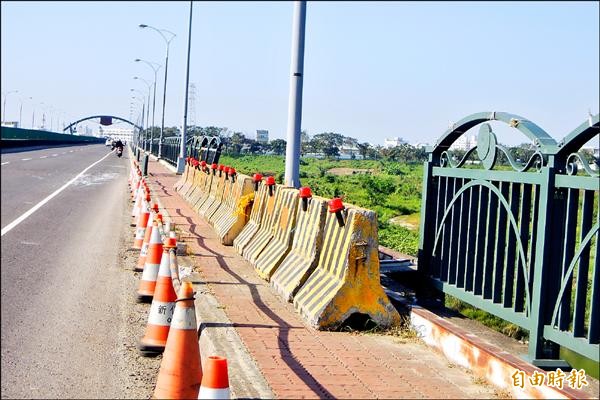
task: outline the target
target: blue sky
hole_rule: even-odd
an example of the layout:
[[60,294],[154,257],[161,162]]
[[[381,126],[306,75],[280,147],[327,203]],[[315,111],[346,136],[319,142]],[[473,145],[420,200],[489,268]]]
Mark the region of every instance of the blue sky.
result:
[[[400,136],[411,142],[434,142],[451,123],[477,111],[512,111],[537,123],[554,137],[559,139],[585,120],[589,109],[595,114],[599,111],[599,2],[307,2],[303,127],[312,135],[330,130],[380,145],[386,137]],[[1,92],[20,90],[7,96],[6,120],[18,120],[21,98],[23,126],[30,127],[32,108],[65,115],[68,121],[95,114],[110,114],[129,118],[131,87],[147,93],[145,86],[131,77],[138,75],[152,82],[154,76],[149,67],[133,61],[136,57],[164,64],[165,45],[158,33],[137,27],[142,23],[176,32],[170,48],[166,114],[166,126],[182,124],[189,2],[31,2],[1,1]],[[224,126],[252,137],[256,129],[269,129],[271,138],[286,136],[293,3],[282,2],[195,2],[190,80],[197,85],[196,120],[198,125]],[[164,70],[158,72],[156,122],[159,126]],[[508,136],[501,140],[507,143],[522,143],[526,138]]]

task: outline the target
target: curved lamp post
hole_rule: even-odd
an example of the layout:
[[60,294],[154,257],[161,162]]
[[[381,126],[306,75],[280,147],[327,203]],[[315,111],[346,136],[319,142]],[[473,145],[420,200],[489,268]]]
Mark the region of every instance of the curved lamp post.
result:
[[[158,29],[152,26],[144,24],[140,24],[139,27],[142,28],[149,28],[159,33],[164,40],[166,44],[165,72],[163,93],[162,116],[161,128],[159,144],[158,151],[158,158],[161,158],[163,136],[164,130],[165,105],[166,101],[167,75],[168,69],[168,65],[169,47],[171,40],[175,38],[176,34],[165,29]],[[164,33],[171,35],[170,38],[167,38]]]
[[31,100],[34,98],[30,97],[25,97],[27,98],[20,97],[19,117],[19,128],[22,128],[22,111],[23,101],[26,100]]
[[11,90],[13,91],[9,91],[4,94],[3,110],[2,117],[2,122],[3,124],[6,120],[5,116],[6,110],[6,103],[8,95],[13,93],[17,93],[20,91],[16,90]]
[[[143,133],[145,127],[147,131],[147,126],[148,118],[147,116],[146,119],[146,124],[144,127],[144,115],[144,111],[142,111],[141,120],[142,118],[142,125],[141,123]],[[129,91],[138,93],[142,96],[145,96],[145,94],[139,90],[132,88]],[[148,117],[149,112],[149,100],[150,94],[148,91],[148,101],[146,109],[146,114]]]
[[153,87],[154,85],[153,94],[153,116],[152,127],[150,132],[150,136],[151,140],[153,137],[153,133],[155,122],[155,112],[156,92],[157,72],[160,68],[160,64],[155,63],[151,62],[141,59],[138,58],[133,61],[138,62],[142,62],[146,64],[153,70],[154,74],[154,80]]
[[151,85],[149,82],[142,78],[135,76],[134,75],[133,79],[142,81],[147,87],[148,89],[148,103],[147,101],[148,106],[146,110],[146,132],[149,128],[149,121],[150,101]]

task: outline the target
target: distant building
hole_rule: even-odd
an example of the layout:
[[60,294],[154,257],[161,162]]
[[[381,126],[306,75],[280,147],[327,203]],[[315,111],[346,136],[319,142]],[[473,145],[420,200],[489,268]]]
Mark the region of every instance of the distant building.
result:
[[267,144],[269,141],[269,134],[268,130],[256,130],[256,141],[263,144]]
[[340,149],[339,150],[339,158],[342,159],[352,159],[359,155],[359,148],[356,146],[352,145],[350,146],[346,145],[342,145]]
[[128,142],[132,141],[134,130],[133,128],[102,127],[99,131],[100,135],[99,136],[109,137],[113,139],[119,139],[123,142]]
[[384,141],[384,147],[386,148],[390,148],[399,146],[404,143],[406,143],[402,138],[398,137],[393,137],[395,138],[386,138]]
[[429,147],[431,145],[428,143],[421,142],[417,142],[413,144],[412,145],[412,146],[418,149],[425,148]]
[[475,135],[466,135],[462,134],[450,147],[451,150],[457,149],[455,150],[461,150],[465,151],[470,149],[473,147],[477,146],[477,140]]

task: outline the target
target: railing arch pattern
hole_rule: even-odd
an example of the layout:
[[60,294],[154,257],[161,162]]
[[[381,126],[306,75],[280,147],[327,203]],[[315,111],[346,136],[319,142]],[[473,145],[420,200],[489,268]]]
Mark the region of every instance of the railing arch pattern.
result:
[[[598,240],[600,179],[579,150],[599,133],[599,115],[591,117],[558,143],[538,125],[518,115],[501,112],[484,112],[467,116],[446,131],[431,149],[424,169],[419,250],[419,271],[433,287],[529,330],[529,358],[534,362],[558,358],[558,344],[598,361],[598,324],[600,297]],[[501,121],[530,139],[534,152],[522,166],[514,159],[506,147],[499,143],[488,121]],[[460,136],[479,125],[477,144],[456,162],[449,148]],[[504,155],[510,168],[495,168],[499,153]],[[479,168],[465,165],[476,155]]]

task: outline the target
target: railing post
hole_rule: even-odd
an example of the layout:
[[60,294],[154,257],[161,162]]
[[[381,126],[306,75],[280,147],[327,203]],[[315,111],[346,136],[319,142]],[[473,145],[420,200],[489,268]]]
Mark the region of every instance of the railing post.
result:
[[420,220],[418,258],[418,272],[424,276],[428,276],[429,266],[429,256],[431,253],[431,247],[432,241],[430,236],[432,231],[431,227],[431,212],[432,208],[428,205],[431,201],[431,192],[432,184],[431,180],[432,172],[432,159],[430,153],[429,160],[424,163],[423,169],[422,192],[423,193],[421,205],[421,218]]
[[532,228],[537,232],[535,246],[535,263],[530,267],[534,268],[529,319],[530,319],[528,358],[531,363],[540,367],[552,367],[558,364],[558,346],[543,339],[544,325],[549,322],[552,305],[546,304],[556,297],[556,280],[560,280],[560,273],[554,272],[551,264],[558,264],[558,262],[550,262],[556,255],[552,251],[561,247],[553,241],[556,236],[551,233],[557,229],[553,222],[555,201],[555,170],[552,162],[549,166],[541,167],[542,181],[538,187],[539,191],[538,215],[537,226]]

